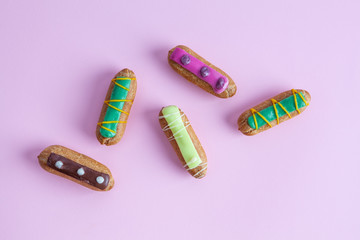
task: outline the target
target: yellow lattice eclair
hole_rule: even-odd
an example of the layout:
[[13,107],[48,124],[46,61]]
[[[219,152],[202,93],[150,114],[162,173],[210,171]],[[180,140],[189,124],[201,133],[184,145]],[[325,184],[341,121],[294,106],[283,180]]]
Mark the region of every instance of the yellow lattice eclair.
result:
[[107,93],[105,99],[101,112],[97,126],[96,130],[96,134],[98,141],[102,144],[108,145],[113,145],[119,142],[123,135],[126,127],[127,122],[133,102],[135,98],[137,88],[137,84],[136,77],[133,71],[128,69],[124,69],[117,73],[111,81],[109,88]]
[[307,107],[311,100],[311,96],[307,91],[299,89],[292,89],[279,94],[272,98],[267,100],[252,108],[242,113],[238,119],[238,128],[243,134],[248,135],[253,135],[271,128],[302,113]]

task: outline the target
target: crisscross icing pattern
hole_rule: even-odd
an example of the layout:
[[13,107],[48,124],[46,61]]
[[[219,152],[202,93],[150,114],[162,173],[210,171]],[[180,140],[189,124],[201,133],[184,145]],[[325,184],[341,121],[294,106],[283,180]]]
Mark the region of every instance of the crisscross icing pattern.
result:
[[111,95],[110,100],[105,100],[104,102],[108,107],[103,121],[97,124],[101,127],[100,132],[103,137],[112,137],[116,135],[116,131],[118,123],[125,123],[128,121],[119,121],[121,113],[128,115],[130,114],[122,109],[125,102],[133,102],[133,100],[126,99],[129,89],[132,80],[136,80],[136,78],[121,77],[117,77],[111,80],[115,85]]
[[[254,129],[258,129],[262,126],[266,124],[271,127],[272,127],[270,122],[276,119],[278,125],[280,122],[280,118],[286,114],[289,118],[292,118],[290,113],[294,111],[301,112],[300,109],[305,106],[308,106],[308,102],[305,99],[303,95],[293,88],[292,91],[293,95],[287,98],[286,98],[279,102],[275,99],[271,99],[272,106],[259,111],[253,108],[250,108],[252,115],[248,120],[249,125]],[[261,119],[256,119],[258,115]],[[261,123],[258,122],[261,121]]]
[[254,120],[256,128],[257,130],[258,128],[258,126],[255,114],[258,114],[271,128],[272,126],[268,120],[260,113],[254,109],[253,108],[249,109],[251,110]]
[[298,94],[305,104],[307,107],[308,105],[308,103],[307,102],[302,95],[298,93],[295,89],[292,89],[293,94],[294,98],[295,106],[298,113],[300,113],[300,111],[298,107],[297,99],[296,98],[296,94]]
[[273,104],[273,105],[276,115],[277,120],[277,124],[279,124],[279,117],[278,112],[276,106],[277,103],[285,112],[289,117],[290,118],[292,118],[290,114],[285,108],[282,104],[274,99],[271,99],[271,100]]

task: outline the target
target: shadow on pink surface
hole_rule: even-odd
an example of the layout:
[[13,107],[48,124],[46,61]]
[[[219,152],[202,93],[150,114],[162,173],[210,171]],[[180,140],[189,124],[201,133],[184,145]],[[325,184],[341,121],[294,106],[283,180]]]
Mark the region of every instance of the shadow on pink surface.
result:
[[50,145],[42,144],[37,144],[24,150],[23,154],[23,158],[26,162],[27,165],[32,165],[28,167],[34,168],[37,171],[43,171],[41,167],[38,162],[38,158],[37,158],[42,151],[47,147]]
[[168,53],[171,48],[160,47],[162,48],[157,48],[151,51],[151,56],[157,60],[154,62],[159,64],[162,71],[170,72],[174,72],[168,63],[168,58],[167,60],[168,54]]

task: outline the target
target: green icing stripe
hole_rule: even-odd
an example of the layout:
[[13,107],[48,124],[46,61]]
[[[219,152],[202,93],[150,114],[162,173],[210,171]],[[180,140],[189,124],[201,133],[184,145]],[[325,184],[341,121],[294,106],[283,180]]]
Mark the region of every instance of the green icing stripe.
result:
[[189,169],[197,168],[202,162],[192,141],[190,137],[182,120],[182,115],[181,117],[180,110],[175,106],[170,106],[163,108],[162,112],[163,116],[169,125],[162,130],[166,131],[169,127],[172,132],[183,157]]
[[[115,84],[111,95],[110,100],[125,100],[127,97],[128,91],[120,87]],[[108,107],[103,121],[119,121],[121,113],[115,109]],[[100,133],[103,137],[107,138],[111,138],[115,136],[117,134],[112,132],[111,132],[103,128],[100,128]],[[116,133],[117,129],[118,123],[104,123],[101,125],[112,130]],[[123,86],[128,89],[130,88],[131,81],[130,79],[128,80],[116,80],[117,83]],[[125,102],[112,102],[108,103],[115,107],[122,110],[123,107]]]
[[[272,105],[258,112],[262,115],[270,122],[274,120],[276,120],[276,114],[273,105]],[[296,111],[295,103],[293,94],[290,97],[286,98],[281,101],[280,102],[289,113]],[[256,120],[259,128],[267,124],[260,116],[255,113]],[[296,97],[299,109],[306,106],[306,104],[298,94],[296,94]],[[256,128],[253,115],[248,118],[248,123],[251,128],[256,129]],[[276,103],[276,108],[278,112],[279,117],[286,115],[286,112],[277,104]],[[299,93],[305,98],[303,94],[300,91]]]

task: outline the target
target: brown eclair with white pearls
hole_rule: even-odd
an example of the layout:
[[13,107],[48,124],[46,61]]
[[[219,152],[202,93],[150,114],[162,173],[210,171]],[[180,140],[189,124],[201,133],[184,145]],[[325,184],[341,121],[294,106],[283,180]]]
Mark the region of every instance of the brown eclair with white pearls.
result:
[[107,167],[93,159],[87,156],[62,146],[58,145],[52,145],[43,150],[38,157],[39,163],[42,168],[47,171],[75,182],[80,184],[93,190],[100,191],[107,191],[111,189],[114,184],[114,180],[110,171]]

